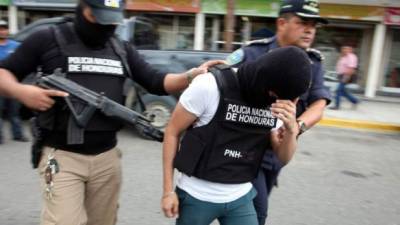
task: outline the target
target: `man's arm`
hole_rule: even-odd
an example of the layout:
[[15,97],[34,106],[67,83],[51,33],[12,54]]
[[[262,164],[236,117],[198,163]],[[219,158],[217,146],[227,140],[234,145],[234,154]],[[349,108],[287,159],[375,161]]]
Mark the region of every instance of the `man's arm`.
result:
[[45,29],[34,33],[28,37],[16,50],[15,52],[5,59],[0,62],[0,94],[14,98],[30,108],[41,111],[45,111],[54,105],[54,100],[50,97],[57,96],[67,96],[67,94],[59,91],[51,90],[47,90],[31,85],[20,84],[17,80],[22,80],[27,75],[35,71],[40,64],[40,60],[45,52],[57,47],[52,35],[50,29]]
[[306,109],[298,118],[299,120],[303,121],[308,129],[312,127],[322,119],[325,106],[329,104],[331,96],[329,90],[325,88],[324,83],[324,76],[323,78],[324,71],[322,65],[320,61],[314,61],[314,64],[312,66],[313,79],[311,88],[310,88],[308,97],[306,100],[308,105]]
[[9,71],[5,69],[0,69],[0,94],[16,99],[28,107],[37,110],[41,111],[45,111],[52,107],[55,102],[51,97],[63,97],[68,96],[68,94],[60,91],[52,90],[47,90],[40,88],[36,86],[23,84],[19,83],[14,75]]
[[186,72],[179,74],[175,74],[171,73],[167,74],[164,80],[164,86],[165,90],[169,93],[173,93],[181,91],[188,87],[192,79],[198,75],[203,74],[207,72],[208,68],[218,64],[222,64],[226,62],[223,60],[211,60],[204,63],[198,67],[197,68],[193,68],[189,70]]
[[301,114],[298,118],[299,120],[303,121],[306,125],[308,129],[312,127],[322,119],[325,106],[326,106],[326,100],[324,99],[320,99],[315,101],[309,106],[308,106],[307,110]]
[[192,78],[200,74],[207,72],[208,67],[221,63],[226,62],[222,60],[212,60],[205,63],[196,68],[193,68],[186,72],[180,73],[172,73],[164,74],[154,68],[148,63],[142,57],[137,50],[133,49],[131,45],[127,45],[127,52],[129,65],[132,72],[133,73],[131,78],[136,82],[142,86],[148,91],[153,94],[160,95],[164,95],[178,92],[184,90],[188,85]]
[[174,171],[173,162],[178,148],[180,135],[185,130],[192,124],[194,123],[197,118],[196,116],[188,111],[179,103],[178,103],[172,115],[164,135],[163,152],[163,195],[161,205],[164,212],[165,216],[170,217],[174,217],[178,215],[178,207],[179,203],[176,195],[174,192],[173,177]]

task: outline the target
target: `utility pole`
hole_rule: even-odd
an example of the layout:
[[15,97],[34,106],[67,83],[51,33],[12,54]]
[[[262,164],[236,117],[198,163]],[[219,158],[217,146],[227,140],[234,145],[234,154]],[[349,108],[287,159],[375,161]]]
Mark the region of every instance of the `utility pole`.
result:
[[224,25],[225,25],[224,37],[225,41],[224,50],[230,52],[233,50],[233,45],[232,43],[234,39],[234,32],[235,20],[234,11],[235,1],[233,0],[227,0],[227,12],[225,16],[225,21]]

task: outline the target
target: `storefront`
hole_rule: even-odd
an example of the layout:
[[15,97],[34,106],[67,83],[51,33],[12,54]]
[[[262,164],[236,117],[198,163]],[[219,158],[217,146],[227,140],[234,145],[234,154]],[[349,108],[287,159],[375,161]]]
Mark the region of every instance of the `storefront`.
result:
[[[233,44],[235,49],[240,48],[245,43],[250,40],[259,39],[269,37],[274,35],[275,27],[275,21],[280,5],[280,0],[254,0],[250,1],[244,0],[235,0],[235,17],[234,40]],[[205,15],[205,36],[203,49],[217,51],[223,50],[224,40],[223,35],[224,29],[224,17],[226,13],[226,0],[202,0],[201,13]]]
[[400,93],[400,8],[387,8],[385,14],[385,23],[388,27],[387,38],[387,43],[386,50],[387,48],[386,62],[384,67],[382,83],[382,90],[385,90],[389,92],[395,92]]
[[[384,14],[384,8],[376,6],[325,4],[320,4],[321,16],[328,19],[330,23],[322,28],[318,30],[314,47],[320,50],[325,55],[325,67],[327,71],[327,76],[331,75],[335,75],[335,68],[339,55],[340,47],[343,45],[349,45],[353,47],[355,53],[358,57],[359,63],[357,70],[357,81],[349,87],[360,92],[364,92],[366,87],[370,69],[369,64],[371,60],[370,55],[372,54],[371,47],[374,40],[374,30],[376,25],[382,22]],[[337,82],[333,81],[328,81],[327,85],[334,89]]]
[[0,0],[0,19],[6,19],[7,21],[8,17],[8,5],[10,4],[10,0]]
[[13,0],[13,6],[18,7],[18,15],[17,13],[18,21],[18,27],[20,28],[34,21],[42,18],[46,18],[58,16],[72,15],[75,5],[76,7],[77,0]]
[[[373,0],[367,5],[362,1],[353,1],[355,5],[339,1],[335,2],[326,0],[320,5],[321,15],[330,21],[329,25],[319,28],[314,45],[318,49],[325,55],[325,66],[328,72],[334,74],[334,69],[339,53],[339,47],[343,44],[348,44],[353,46],[359,58],[358,79],[356,84],[351,88],[365,93],[367,97],[374,97],[377,91],[400,93],[400,7],[400,3],[388,3],[392,8],[385,8]],[[224,19],[226,12],[226,0],[127,0],[126,10],[126,17],[136,16],[140,19],[143,29],[151,29],[156,31],[159,49],[189,49],[222,51],[224,46]],[[235,0],[235,8],[234,49],[238,48],[248,41],[272,36],[275,32],[275,23],[281,0]],[[0,0],[0,17],[5,18],[9,17],[10,25],[20,28],[33,21],[42,18],[66,15],[71,15],[78,0]],[[142,36],[143,41],[148,37]],[[332,83],[332,87],[337,84]]]
[[193,49],[195,36],[194,35],[195,31],[196,15],[200,10],[200,0],[178,0],[174,1],[164,0],[128,0],[126,7],[126,17],[137,16],[142,20],[144,20],[152,24],[156,30],[158,35],[160,49]]
[[[369,97],[374,97],[377,91],[384,90],[383,85],[375,82],[376,76],[383,77],[380,67],[382,63],[383,44],[386,39],[386,30],[381,28],[385,13],[385,8],[378,4],[364,5],[355,5],[331,3],[325,3],[333,1],[326,1],[320,5],[321,15],[329,20],[329,25],[319,28],[317,34],[313,47],[318,49],[324,54],[325,58],[324,64],[327,71],[327,80],[326,84],[332,88],[336,86],[334,79],[329,80],[330,74],[332,78],[335,76],[335,66],[338,59],[340,46],[345,44],[353,46],[356,54],[359,58],[359,66],[357,69],[357,80],[355,84],[350,85],[350,88],[364,94]],[[273,35],[275,31],[275,21],[279,8],[280,0],[256,0],[250,1],[240,0],[236,0],[235,9],[235,15],[236,15],[234,44],[235,48],[239,48],[248,40],[264,38]],[[211,50],[223,50],[224,15],[226,14],[226,1],[222,0],[202,0],[201,13],[205,15],[204,45],[202,49]],[[398,62],[400,51],[396,50],[400,38],[398,26],[390,26],[388,30],[388,36],[392,39],[391,52],[388,58],[391,63],[386,70],[390,71],[390,74],[398,74],[397,69],[393,62]],[[385,82],[391,85],[398,85],[391,83]]]

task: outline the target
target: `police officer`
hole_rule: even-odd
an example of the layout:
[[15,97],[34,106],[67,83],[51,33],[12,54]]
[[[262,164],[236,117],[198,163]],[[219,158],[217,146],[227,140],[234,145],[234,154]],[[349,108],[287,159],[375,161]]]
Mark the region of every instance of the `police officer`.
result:
[[[174,217],[179,215],[176,225],[207,225],[216,219],[223,225],[258,225],[256,212],[252,201],[256,193],[252,186],[251,182],[256,176],[265,151],[268,146],[275,151],[279,159],[285,162],[290,160],[296,148],[298,128],[296,124],[295,105],[298,97],[309,88],[311,79],[311,69],[310,62],[305,52],[299,48],[291,46],[278,49],[265,54],[254,61],[240,66],[237,72],[226,65],[211,69],[212,72],[195,78],[192,84],[183,93],[166,129],[163,148],[164,178],[164,192],[161,203],[164,213],[168,217]],[[279,137],[277,130],[270,132],[277,122],[277,118],[282,121],[286,131]],[[182,173],[178,179],[175,193],[173,185],[173,174],[174,167]],[[185,134],[179,145],[180,135],[186,130]],[[287,62],[292,62],[294,66],[287,66]]]
[[[310,48],[314,40],[316,32],[317,25],[327,23],[327,21],[319,16],[319,4],[317,0],[283,0],[276,23],[277,30],[276,34],[273,38],[252,41],[246,46],[232,53],[227,59],[228,63],[236,65],[253,61],[264,53],[277,48],[291,45],[303,48],[307,53],[312,63],[312,85],[309,91],[301,96],[297,106],[297,119],[299,130],[299,135],[317,123],[322,117],[324,108],[330,101],[330,93],[323,85],[323,70],[321,62],[324,58],[317,50]],[[257,190],[258,194],[254,201],[255,206],[258,214],[259,224],[264,225],[267,215],[268,201],[268,197],[279,173],[280,169],[284,166],[271,151],[267,151],[261,169],[257,178],[253,182]]]
[[122,125],[96,112],[85,128],[81,130],[75,126],[71,114],[63,98],[52,97],[66,97],[68,93],[52,90],[46,90],[35,86],[22,84],[17,82],[40,67],[43,74],[51,74],[56,68],[61,68],[68,78],[94,91],[104,94],[115,101],[122,103],[123,99],[122,91],[125,78],[133,79],[154,94],[165,94],[185,89],[192,77],[205,71],[205,69],[193,69],[183,74],[163,74],[151,68],[130,45],[117,39],[114,35],[116,27],[123,19],[124,0],[80,0],[76,9],[76,17],[73,21],[63,23],[35,33],[26,39],[14,54],[0,64],[0,90],[2,94],[15,98],[27,106],[42,112],[37,116],[44,147],[39,167],[44,202],[41,219],[41,225],[53,224],[64,225],[78,224],[99,225],[108,225],[115,224],[121,183],[121,170],[120,153],[116,146],[117,142],[116,133]]

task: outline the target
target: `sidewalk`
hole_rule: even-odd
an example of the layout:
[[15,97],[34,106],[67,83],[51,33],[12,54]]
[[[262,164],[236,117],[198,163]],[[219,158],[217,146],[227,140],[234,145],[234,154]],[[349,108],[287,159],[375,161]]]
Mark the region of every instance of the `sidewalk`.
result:
[[[351,128],[377,131],[400,132],[400,98],[392,97],[378,97],[371,99],[367,99],[361,96],[357,96],[361,101],[356,110],[352,109],[351,104],[346,100],[342,98],[342,105],[340,110],[332,110],[327,107],[325,110],[323,119],[317,124],[324,126],[329,126],[345,128]],[[334,104],[331,102],[330,106]]]

